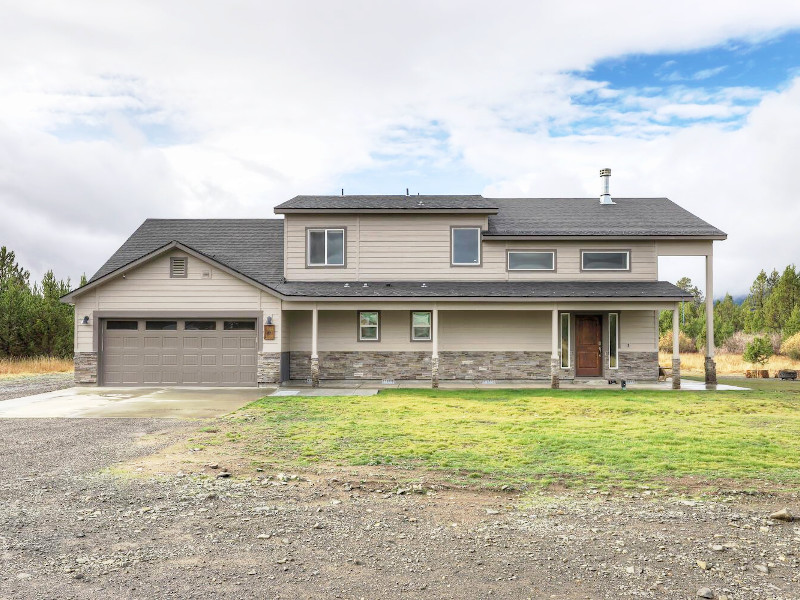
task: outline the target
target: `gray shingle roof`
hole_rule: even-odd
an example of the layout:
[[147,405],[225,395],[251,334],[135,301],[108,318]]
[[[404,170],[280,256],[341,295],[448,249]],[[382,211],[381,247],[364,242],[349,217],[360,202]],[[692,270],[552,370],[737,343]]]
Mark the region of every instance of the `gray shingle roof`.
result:
[[615,205],[601,205],[598,198],[504,198],[491,200],[498,205],[498,214],[489,216],[488,235],[573,236],[705,236],[720,237],[726,234],[673,202],[666,198],[614,198]]
[[330,210],[343,211],[347,210],[360,211],[364,210],[381,211],[389,211],[450,210],[458,211],[462,210],[495,212],[497,208],[496,202],[478,195],[427,195],[423,196],[385,195],[310,196],[309,196],[303,196],[295,197],[275,207],[276,214],[297,210]]
[[424,288],[422,282],[404,282],[369,282],[365,288],[363,282],[350,282],[346,287],[344,282],[289,282],[273,286],[275,290],[286,296],[352,298],[375,298],[379,297],[402,298],[429,297],[521,298],[607,298],[688,299],[693,296],[670,283],[662,281],[642,282],[543,281],[539,282],[522,281],[480,282],[426,282]]
[[280,281],[283,275],[283,219],[147,219],[93,276],[91,282],[172,242],[177,241],[265,285]]

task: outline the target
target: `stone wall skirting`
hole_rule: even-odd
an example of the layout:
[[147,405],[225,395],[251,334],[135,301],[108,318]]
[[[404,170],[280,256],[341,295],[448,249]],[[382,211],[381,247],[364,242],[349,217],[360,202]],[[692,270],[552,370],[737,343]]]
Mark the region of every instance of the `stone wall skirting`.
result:
[[[344,351],[340,352],[319,352],[319,378],[323,380],[340,379],[418,379],[429,380],[431,376],[431,356],[429,352],[417,352],[413,351],[403,352],[373,352]],[[310,353],[292,351],[290,358],[291,378],[304,380],[311,377],[311,366]]]
[[551,353],[546,351],[445,351],[439,353],[439,380],[446,380],[531,380],[536,379],[551,380]]
[[76,352],[74,355],[74,380],[77,385],[96,385],[98,381],[98,356],[96,352]]
[[281,352],[259,352],[257,363],[257,381],[259,385],[274,384],[280,383],[281,379]]
[[658,373],[659,361],[657,352],[625,352],[619,351],[619,368],[615,370],[609,370],[609,376],[618,379],[649,380],[658,380]]

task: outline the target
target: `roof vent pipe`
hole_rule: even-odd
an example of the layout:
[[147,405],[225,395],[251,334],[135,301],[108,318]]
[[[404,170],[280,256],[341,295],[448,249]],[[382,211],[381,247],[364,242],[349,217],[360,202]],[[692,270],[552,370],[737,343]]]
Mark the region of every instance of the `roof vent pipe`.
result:
[[600,170],[600,175],[602,182],[602,191],[600,197],[600,203],[604,205],[608,205],[615,204],[612,199],[609,192],[609,185],[611,172],[610,168],[605,168]]

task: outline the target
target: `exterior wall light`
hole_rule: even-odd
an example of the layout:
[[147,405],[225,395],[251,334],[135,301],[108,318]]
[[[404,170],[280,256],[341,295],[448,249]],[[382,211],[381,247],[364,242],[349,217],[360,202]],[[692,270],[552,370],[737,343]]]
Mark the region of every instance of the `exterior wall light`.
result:
[[88,316],[84,316],[82,320],[82,325],[89,325],[89,316],[87,315]]

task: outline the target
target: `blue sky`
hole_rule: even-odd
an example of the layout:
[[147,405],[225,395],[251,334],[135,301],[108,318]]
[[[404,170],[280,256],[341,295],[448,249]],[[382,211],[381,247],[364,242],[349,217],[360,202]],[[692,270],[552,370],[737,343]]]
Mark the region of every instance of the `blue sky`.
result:
[[[796,197],[796,159],[800,150],[800,2],[780,0],[729,0],[722,11],[716,4],[677,0],[666,5],[617,0],[602,3],[494,1],[321,2],[241,2],[235,12],[212,0],[142,1],[99,4],[82,0],[60,5],[42,0],[10,2],[0,23],[0,208],[0,242],[12,248],[37,278],[51,266],[63,278],[93,273],[146,217],[271,217],[273,206],[297,194],[379,193],[475,193],[503,197],[597,196],[599,168],[612,167],[612,196],[666,196],[729,233],[729,240],[716,246],[716,291],[742,293],[761,268],[782,268],[800,254],[795,232],[800,213]],[[697,261],[667,260],[660,270],[663,279],[703,275]]]

